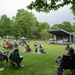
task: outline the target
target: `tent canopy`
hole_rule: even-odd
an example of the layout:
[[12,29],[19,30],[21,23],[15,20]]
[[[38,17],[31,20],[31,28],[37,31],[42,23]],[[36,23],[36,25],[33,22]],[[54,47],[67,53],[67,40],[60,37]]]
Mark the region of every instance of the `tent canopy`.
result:
[[28,38],[23,37],[21,38],[19,39],[21,40],[26,40]]
[[0,37],[0,41],[2,38],[3,37]]

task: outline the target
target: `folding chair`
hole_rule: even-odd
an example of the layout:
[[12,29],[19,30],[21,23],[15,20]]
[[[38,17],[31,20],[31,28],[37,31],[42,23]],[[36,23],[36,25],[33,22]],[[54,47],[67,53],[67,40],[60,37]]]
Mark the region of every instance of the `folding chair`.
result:
[[75,55],[71,56],[69,56],[63,55],[61,66],[61,68],[64,72],[65,69],[67,73],[65,74],[68,75],[75,75]]

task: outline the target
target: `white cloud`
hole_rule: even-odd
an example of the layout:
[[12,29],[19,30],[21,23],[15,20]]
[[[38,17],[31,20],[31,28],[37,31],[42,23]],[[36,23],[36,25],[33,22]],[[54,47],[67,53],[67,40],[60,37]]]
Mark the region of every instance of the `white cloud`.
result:
[[67,21],[74,22],[73,17],[74,17],[73,14],[70,9],[70,6],[66,6],[62,8],[61,8],[56,11],[51,11],[51,12],[47,14],[45,13],[39,13],[41,14],[38,13],[34,15],[36,16],[38,20],[43,22],[46,21],[50,24],[52,25],[58,23],[62,23],[63,21]]
[[[34,10],[30,10],[32,13],[33,11],[33,13],[39,22],[48,22],[50,25],[58,23],[62,23],[63,21],[67,21],[74,22],[73,17],[73,15],[69,9],[70,6],[65,6],[65,7],[58,9],[60,10],[55,11],[51,11],[51,12],[47,14],[48,13],[44,13],[40,12],[42,13],[37,12]],[[17,10],[22,8],[27,9],[26,6],[30,4],[31,1],[35,1],[33,0],[0,0],[0,16],[4,14],[5,14],[9,17],[11,18],[11,17],[16,15]]]

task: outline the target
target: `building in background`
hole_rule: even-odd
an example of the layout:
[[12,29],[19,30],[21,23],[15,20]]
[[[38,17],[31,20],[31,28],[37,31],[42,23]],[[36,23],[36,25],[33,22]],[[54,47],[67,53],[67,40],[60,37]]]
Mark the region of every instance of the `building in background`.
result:
[[53,30],[49,30],[48,32],[52,34],[53,36],[54,43],[63,44],[75,44],[75,33],[71,33],[66,31],[62,29],[57,29]]

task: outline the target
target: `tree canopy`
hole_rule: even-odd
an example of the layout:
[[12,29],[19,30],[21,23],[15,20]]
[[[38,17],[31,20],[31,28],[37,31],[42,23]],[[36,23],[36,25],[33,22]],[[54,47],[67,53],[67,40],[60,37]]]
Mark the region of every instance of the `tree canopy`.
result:
[[[18,37],[19,36],[24,36],[28,38],[41,38],[41,36],[45,33],[45,35],[46,33],[48,38],[49,36],[48,37],[47,30],[50,29],[50,25],[49,24],[45,22],[43,23],[39,23],[36,18],[34,14],[32,12],[28,12],[27,10],[22,9],[18,9],[17,13],[16,14],[14,24],[14,28],[13,28],[15,32],[16,30],[16,34],[14,31],[14,36]],[[43,32],[41,34],[41,31],[46,31],[47,32]],[[43,36],[44,38],[46,37],[44,36]],[[42,29],[43,29],[44,30],[42,30]]]
[[11,22],[10,18],[6,17],[8,16],[4,14],[4,15],[1,16],[0,23],[0,35],[11,35],[12,34],[11,31],[11,25],[10,27]]
[[13,18],[11,19],[6,15],[5,14],[0,17],[0,36],[2,37],[7,35],[11,36],[15,36],[13,37],[18,38],[20,36],[25,36],[27,38],[33,38],[31,39],[36,38],[34,39],[38,38],[45,39],[45,38],[49,38],[52,36],[46,31],[54,29],[63,29],[69,32],[75,32],[75,21],[72,25],[70,22],[65,22],[65,21],[60,24],[56,24],[50,27],[50,25],[46,22],[38,22],[36,17],[35,16],[32,12],[28,12],[27,10],[23,9],[18,9],[18,10],[15,16],[11,17]]
[[39,12],[41,11],[44,12],[48,12],[52,10],[56,10],[59,9],[59,8],[64,6],[67,5],[71,4],[71,9],[73,12],[75,16],[75,0],[35,0],[33,3],[33,0],[30,4],[30,5],[27,6],[27,8],[32,10],[33,9],[34,9]]
[[73,26],[70,22],[66,22],[64,21],[63,23],[59,24],[55,24],[50,28],[53,29],[63,29],[69,32],[75,32],[75,28],[74,30],[75,26],[75,23],[73,23]]

